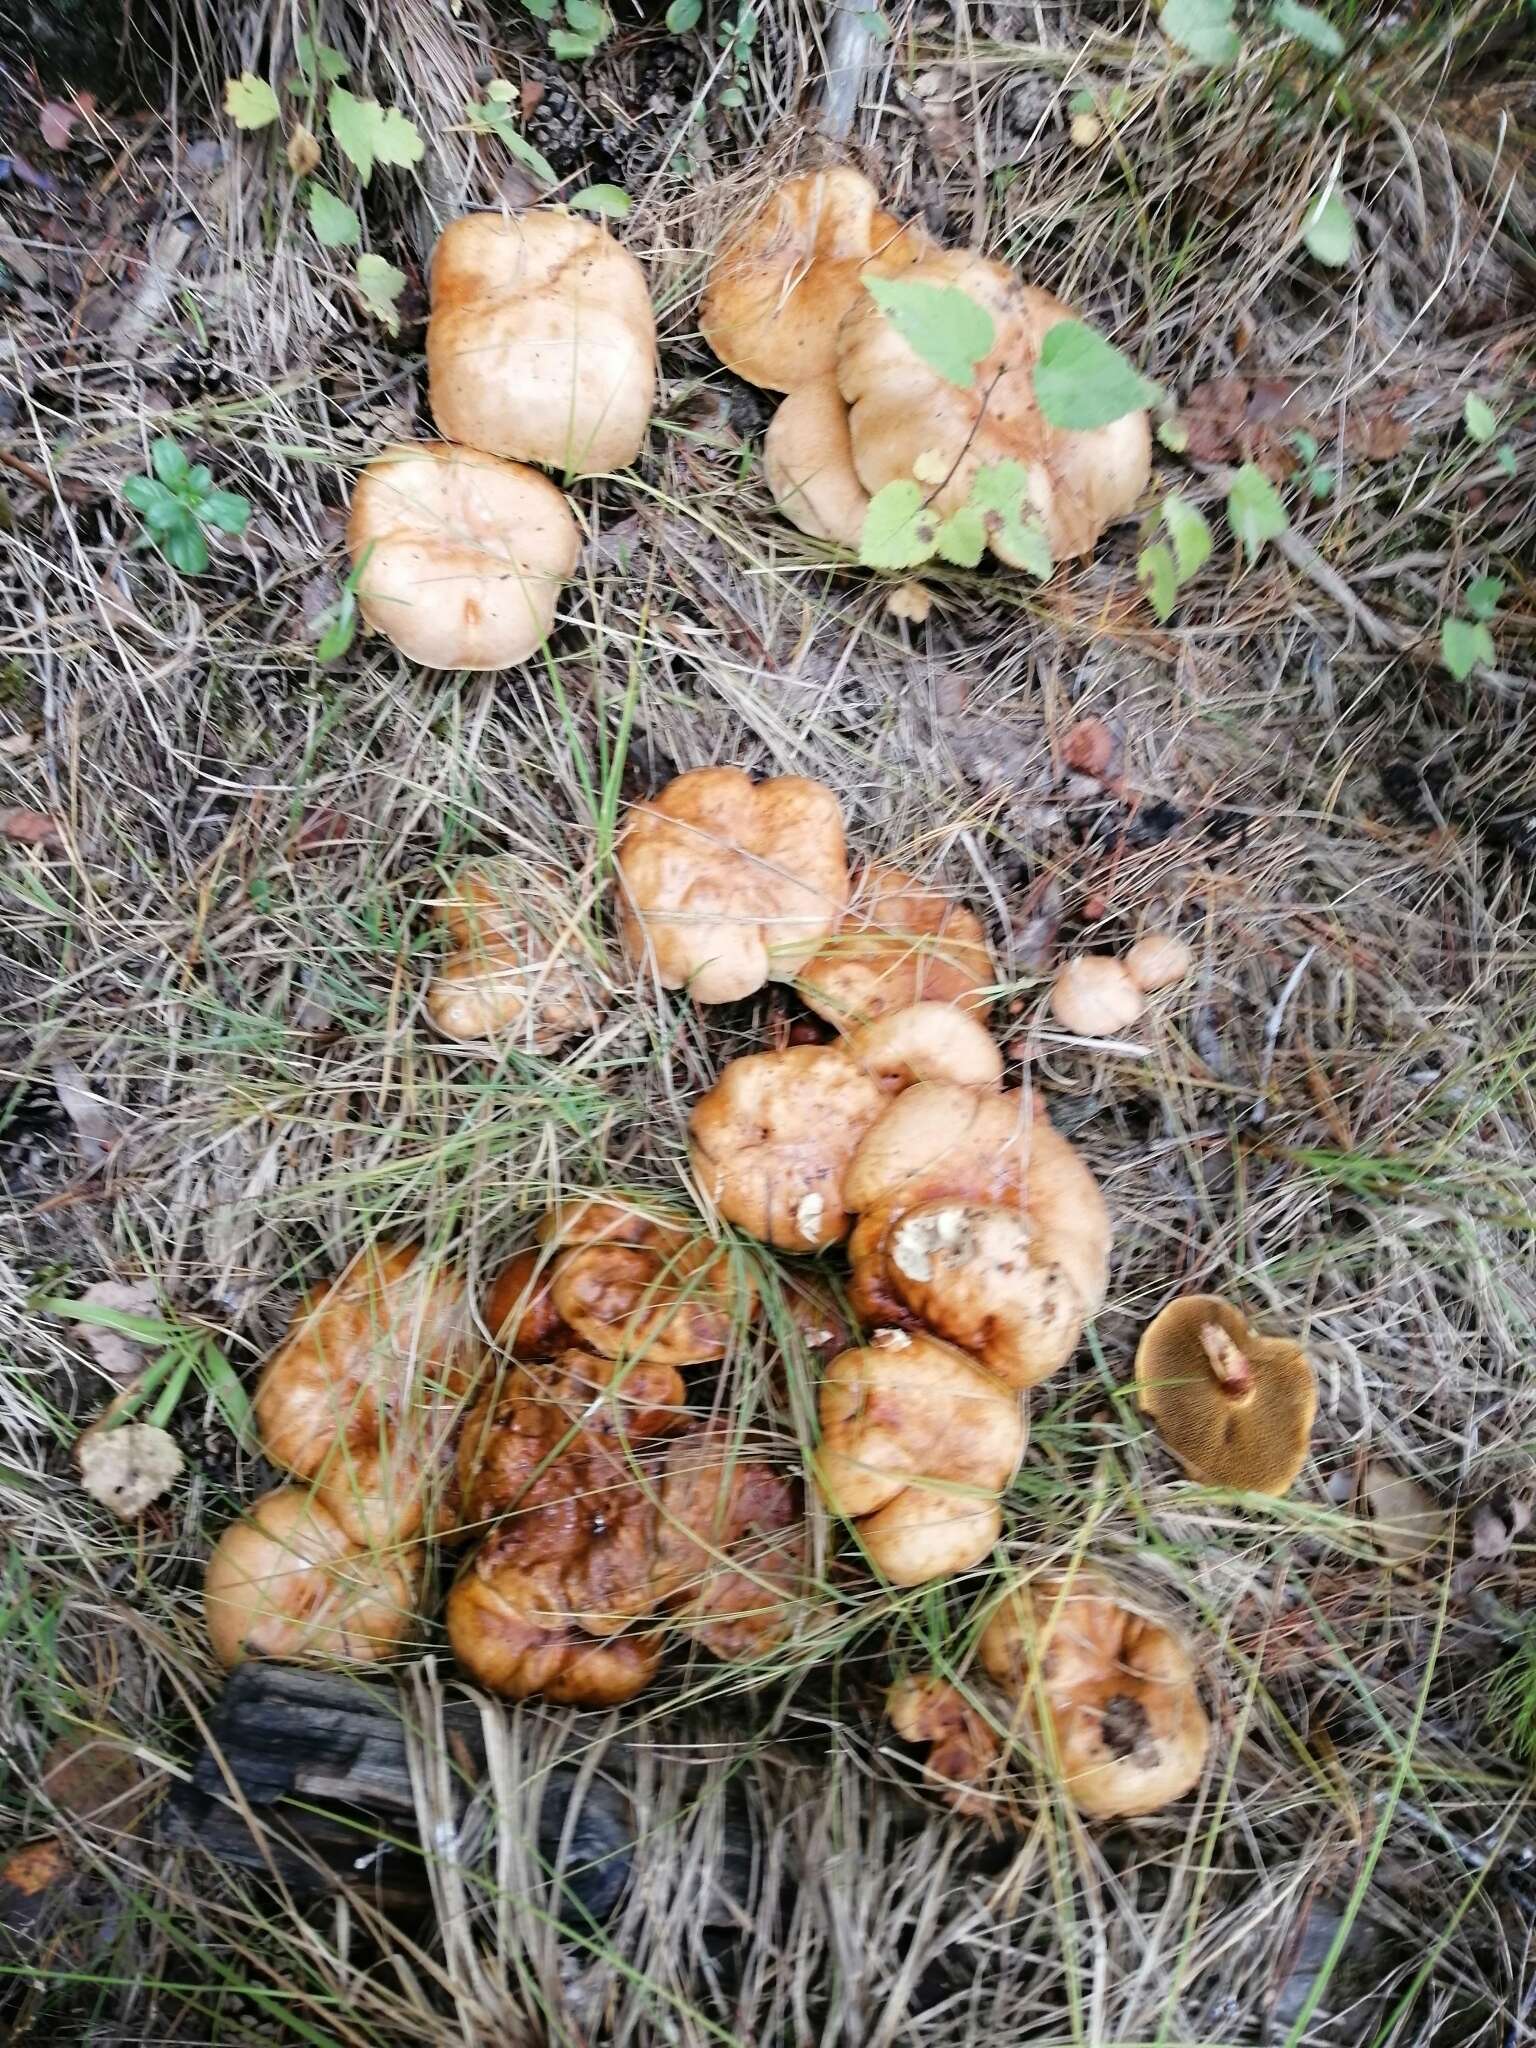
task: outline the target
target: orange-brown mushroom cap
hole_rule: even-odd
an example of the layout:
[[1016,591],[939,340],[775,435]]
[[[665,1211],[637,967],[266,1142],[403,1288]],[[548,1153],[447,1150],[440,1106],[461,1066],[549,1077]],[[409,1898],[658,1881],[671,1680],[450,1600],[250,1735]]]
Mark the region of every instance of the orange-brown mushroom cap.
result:
[[722,767],[688,771],[631,812],[618,841],[619,923],[631,959],[649,958],[663,987],[684,988],[700,1003],[730,1002],[751,995],[769,979],[792,979],[845,908],[848,885],[841,814],[836,795],[823,783],[800,777],[777,777],[755,785],[740,768]]
[[763,447],[763,474],[780,514],[804,534],[858,552],[869,498],[854,471],[847,427],[847,408],[831,374],[802,385],[783,399],[765,433]]
[[709,1362],[724,1357],[736,1332],[756,1313],[756,1286],[742,1259],[678,1213],[593,1198],[559,1205],[538,1226],[539,1243],[555,1253],[549,1268],[549,1307],[580,1343],[604,1356],[683,1366]]
[[821,1016],[845,1029],[920,1002],[936,1002],[976,1011],[986,1008],[995,973],[984,930],[973,911],[896,867],[873,864],[855,873],[849,906],[822,947],[801,969],[796,986],[803,1000]]
[[983,1788],[996,1772],[1001,1752],[999,1739],[982,1714],[968,1702],[956,1687],[934,1673],[900,1679],[887,1690],[886,1713],[901,1740],[928,1749],[923,1768],[924,1778],[955,1811],[964,1814],[987,1814],[994,1804]]
[[591,1031],[599,1020],[603,999],[600,985],[559,894],[558,879],[551,870],[521,868],[506,860],[470,863],[458,873],[435,910],[436,919],[449,933],[453,947],[428,986],[425,1005],[436,1028],[445,1036],[467,1042],[504,1038],[532,1053],[548,1054],[577,1034]]
[[981,1634],[979,1651],[983,1667],[1010,1693],[1040,1737],[1046,1765],[1058,1771],[1065,1790],[1081,1812],[1103,1819],[1148,1814],[1183,1796],[1198,1783],[1209,1747],[1210,1725],[1198,1696],[1194,1666],[1185,1646],[1169,1628],[1126,1607],[1101,1573],[1081,1569],[1069,1579],[1043,1579],[1020,1585],[1005,1595]]
[[659,1496],[654,1591],[686,1633],[723,1661],[746,1662],[767,1655],[790,1635],[806,1593],[807,1535],[801,1487],[795,1480],[733,1442],[728,1426],[717,1423],[678,1439],[669,1447]]
[[1059,1026],[1074,1035],[1093,1038],[1114,1037],[1134,1026],[1144,1010],[1144,992],[1121,961],[1105,955],[1083,955],[1066,962],[1057,972],[1051,989],[1050,1009]]
[[919,1083],[944,1082],[978,1090],[997,1088],[1003,1075],[1002,1053],[986,1029],[974,1016],[941,1001],[924,1001],[884,1013],[873,1021],[849,1029],[843,1042],[849,1057],[875,1078],[888,1095]]
[[1174,1301],[1149,1324],[1139,1342],[1135,1364],[1138,1403],[1191,1479],[1207,1485],[1278,1496],[1288,1492],[1306,1463],[1318,1401],[1314,1370],[1302,1347],[1291,1340],[1261,1337],[1252,1332],[1240,1310],[1218,1297],[1201,1295]]

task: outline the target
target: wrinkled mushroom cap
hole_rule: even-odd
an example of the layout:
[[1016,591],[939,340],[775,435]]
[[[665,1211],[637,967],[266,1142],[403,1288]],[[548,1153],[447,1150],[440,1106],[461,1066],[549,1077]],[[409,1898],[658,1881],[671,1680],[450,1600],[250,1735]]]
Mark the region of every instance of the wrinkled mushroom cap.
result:
[[1050,1011],[1064,1030],[1077,1036],[1096,1038],[1116,1037],[1136,1024],[1145,1006],[1142,992],[1122,962],[1103,955],[1085,955],[1066,962],[1055,975],[1050,997]]
[[549,1566],[523,1570],[493,1543],[476,1552],[454,1583],[445,1604],[444,1619],[453,1655],[472,1679],[494,1693],[517,1700],[538,1695],[555,1702],[593,1708],[619,1705],[635,1697],[653,1678],[661,1660],[661,1635],[654,1630],[599,1637],[586,1634],[570,1611],[557,1572]]
[[688,771],[630,813],[617,847],[620,928],[631,959],[650,958],[663,988],[685,988],[700,1003],[730,1002],[751,995],[769,979],[792,979],[845,907],[848,887],[840,806],[827,785],[801,777],[773,778],[755,786],[741,769],[723,767]]
[[872,1022],[849,1030],[844,1041],[847,1054],[890,1095],[918,1083],[945,1082],[980,1091],[999,1087],[1003,1071],[1002,1053],[983,1025],[972,1015],[939,1001],[925,1001],[883,1014]]
[[1309,1358],[1295,1341],[1256,1336],[1239,1310],[1216,1296],[1191,1296],[1171,1303],[1146,1327],[1138,1346],[1135,1365],[1138,1403],[1189,1476],[1202,1484],[1278,1496],[1288,1493],[1306,1462],[1317,1405],[1316,1379]]
[[641,447],[654,401],[656,369],[655,321],[641,267],[601,224],[551,207],[509,215],[477,212],[446,226],[433,252],[427,344],[430,400],[437,427],[448,440],[578,476],[614,471],[631,463]]
[[855,874],[852,901],[823,947],[804,965],[797,980],[797,991],[812,1010],[844,1029],[920,1002],[938,1002],[969,1011],[985,1009],[995,974],[983,927],[971,910],[898,868],[871,864]]
[[879,1083],[836,1046],[807,1045],[733,1059],[694,1108],[690,1120],[690,1159],[699,1188],[729,1222],[782,1250],[803,1252],[821,1249],[845,1236],[851,1221],[842,1200],[842,1180],[855,1148],[887,1102]]
[[886,1281],[919,1323],[975,1356],[989,1370],[1012,1387],[1029,1387],[1044,1379],[1070,1358],[1084,1321],[1084,1306],[1059,1264],[1038,1258],[1034,1230],[1017,1209],[945,1200],[908,1210],[891,1231],[886,1261]]
[[804,534],[858,552],[869,498],[854,471],[847,422],[847,409],[834,377],[829,374],[805,383],[782,400],[767,430],[763,446],[764,476],[779,513]]
[[995,1733],[981,1713],[969,1704],[955,1686],[933,1673],[899,1679],[886,1693],[886,1713],[897,1735],[906,1742],[928,1748],[923,1777],[954,1810],[965,1815],[990,1812],[993,1803],[980,1788],[995,1772],[1002,1748]]
[[719,244],[700,305],[700,331],[724,365],[758,387],[789,392],[834,371],[839,323],[859,294],[862,274],[891,275],[905,268],[929,242],[921,227],[905,226],[880,209],[873,185],[852,167],[840,166],[791,177],[773,188],[761,207]]
[[1020,1400],[959,1350],[926,1336],[903,1337],[854,1349],[832,1360],[820,1394],[821,1444],[816,1457],[817,1480],[830,1508],[859,1522],[859,1534],[872,1561],[898,1584],[916,1584],[972,1567],[988,1554],[1001,1530],[1000,1492],[1009,1482],[1025,1448],[1027,1426]]
[[653,1593],[687,1634],[723,1661],[745,1662],[769,1653],[789,1636],[806,1591],[807,1535],[800,1484],[732,1441],[730,1427],[717,1423],[679,1439],[668,1449],[659,1498]]
[[550,1256],[537,1244],[519,1252],[500,1270],[485,1300],[485,1324],[495,1342],[519,1360],[547,1358],[575,1343],[575,1336],[561,1320],[551,1298],[549,1282]]
[[526,660],[549,636],[561,587],[577,565],[580,541],[574,517],[558,488],[536,471],[469,448],[424,442],[390,447],[368,464],[354,490],[346,535],[351,561],[361,571],[356,594],[361,614],[407,657],[433,669],[478,671],[504,670]]
[[537,1231],[541,1245],[556,1252],[549,1269],[549,1307],[581,1344],[602,1355],[680,1367],[723,1358],[737,1329],[751,1319],[756,1307],[756,1286],[742,1261],[679,1214],[608,1201],[589,1200],[561,1205],[544,1218]]
[[1148,934],[1133,944],[1125,958],[1125,970],[1139,990],[1150,993],[1176,985],[1187,977],[1194,965],[1194,954],[1188,943],[1174,934]]
[[391,1655],[416,1631],[421,1554],[408,1548],[380,1552],[354,1545],[320,1500],[301,1487],[284,1487],[268,1493],[222,1534],[210,1558],[204,1580],[204,1611],[211,1645],[220,1663],[230,1669],[249,1656],[368,1664]]
[[1068,1580],[1046,1579],[1019,1586],[1005,1596],[984,1629],[978,1646],[983,1667],[1016,1699],[1041,1738],[1047,1765],[1059,1769],[1062,1785],[1080,1811],[1100,1819],[1148,1814],[1183,1796],[1198,1783],[1209,1747],[1210,1726],[1198,1696],[1194,1667],[1185,1646],[1167,1627],[1124,1606],[1102,1575],[1083,1569]]
[[551,870],[525,870],[508,861],[485,861],[462,868],[435,909],[454,946],[427,988],[426,1007],[437,1030],[463,1043],[503,1038],[532,1053],[549,1054],[570,1038],[596,1027],[602,1006],[602,992]]

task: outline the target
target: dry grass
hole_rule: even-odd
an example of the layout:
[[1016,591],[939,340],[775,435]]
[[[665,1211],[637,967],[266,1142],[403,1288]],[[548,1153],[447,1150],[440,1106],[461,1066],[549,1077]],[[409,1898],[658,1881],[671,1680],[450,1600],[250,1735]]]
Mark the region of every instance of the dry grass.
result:
[[[717,225],[774,163],[813,160],[819,14],[775,4],[756,45],[748,109],[689,130],[686,91],[643,147],[623,119],[662,34],[637,28],[572,84],[639,203],[624,235],[650,269],[664,328],[664,402],[638,475],[575,490],[592,536],[546,671],[467,681],[412,672],[376,639],[318,670],[314,620],[337,591],[340,507],[369,451],[426,423],[417,328],[392,346],[356,312],[263,141],[239,143],[212,112],[231,71],[282,68],[301,9],[203,6],[183,21],[167,118],[102,117],[68,160],[57,205],[0,194],[42,280],[20,286],[3,366],[10,530],[0,533],[0,724],[35,743],[0,760],[0,800],[56,814],[64,851],[6,850],[0,868],[3,1170],[0,1698],[6,1835],[64,1829],[92,1887],[91,1925],[10,1973],[16,2020],[61,2042],[1163,2042],[1273,2039],[1517,2043],[1526,2034],[1533,1897],[1528,1771],[1486,1706],[1535,1580],[1529,1544],[1475,1554],[1477,1516],[1529,1491],[1536,1429],[1531,871],[1532,464],[1533,82],[1518,10],[1483,0],[1393,26],[1352,11],[1346,97],[1259,31],[1228,81],[1180,64],[1134,8],[1024,9],[1003,1],[966,16],[894,12],[850,145],[896,199],[1078,301],[1181,393],[1214,375],[1305,376],[1315,418],[1337,422],[1389,390],[1412,438],[1387,462],[1344,454],[1336,495],[1295,512],[1330,581],[1271,551],[1245,572],[1225,541],[1166,629],[1135,596],[1131,529],[1045,589],[946,570],[926,629],[893,624],[876,589],[773,520],[752,454],[767,408],[716,370],[692,330],[699,266]],[[1012,1494],[1005,1559],[940,1592],[889,1593],[821,1527],[829,1622],[763,1673],[682,1665],[617,1724],[491,1712],[497,1766],[456,1835],[437,1719],[451,1676],[433,1663],[407,1677],[439,1918],[401,1933],[368,1903],[282,1896],[159,1846],[152,1815],[117,1831],[62,1819],[37,1786],[37,1759],[61,1729],[117,1724],[163,1791],[216,1687],[196,1603],[209,1536],[264,1480],[209,1408],[180,1411],[190,1479],[132,1531],[91,1510],[69,1478],[68,1443],[106,1390],[67,1330],[30,1307],[37,1295],[147,1275],[250,1372],[308,1281],[382,1229],[449,1235],[487,1277],[557,1190],[676,1186],[690,1096],[765,1027],[763,1005],[705,1017],[625,981],[607,1027],[559,1063],[445,1050],[421,1015],[433,900],[466,850],[552,857],[596,922],[621,807],[678,769],[716,760],[823,775],[843,794],[854,845],[945,878],[989,919],[1011,1046],[1102,1178],[1117,1221],[1113,1297],[1075,1364],[1035,1395],[1031,1454]],[[1200,1798],[1161,1820],[1093,1831],[1024,1773],[993,1830],[925,1807],[878,1717],[890,1671],[935,1660],[963,1675],[976,1613],[1007,1562],[1049,1564],[1085,1550],[1196,1628],[1221,1745]],[[1323,1378],[1314,1464],[1286,1503],[1239,1502],[1191,1488],[1144,1432],[1125,1391],[1137,1327],[1174,1291],[1228,1290],[1309,1341]],[[412,0],[329,5],[322,30],[434,139],[420,176],[369,193],[373,244],[418,275],[438,223],[503,189],[500,146],[457,129],[477,65],[527,63],[530,25]],[[641,1740],[646,1882],[589,1944],[557,1938],[525,1855],[531,1790],[555,1749],[600,1761],[619,1737]],[[1198,975],[1122,1055],[1065,1043],[1043,1016],[1045,942],[1114,944],[1157,915],[1196,943]],[[132,549],[116,487],[168,429],[257,507],[249,536],[195,583]],[[1433,662],[1438,619],[1485,568],[1506,578],[1497,670],[1456,685]],[[1448,1519],[1424,1559],[1384,1559],[1362,1498],[1374,1462],[1418,1480]],[[1365,236],[1359,266],[1323,274],[1297,242],[1305,200],[1337,162]],[[798,1459],[808,1390],[783,1413],[765,1396],[762,1345],[730,1366],[719,1398]],[[112,334],[168,222],[190,235],[178,281],[128,356]],[[1112,793],[1062,769],[1062,735],[1090,713],[1117,732],[1123,781]],[[1072,151],[1063,108],[1079,87],[1130,94],[1112,149]],[[1470,390],[1505,410],[1522,471],[1513,484],[1459,430]],[[99,1107],[76,1132],[53,1107],[74,1068]],[[737,1892],[723,1878],[728,1806],[753,1855]],[[1218,509],[1210,475],[1167,458],[1167,478]],[[734,1942],[704,1940],[712,1885]]]

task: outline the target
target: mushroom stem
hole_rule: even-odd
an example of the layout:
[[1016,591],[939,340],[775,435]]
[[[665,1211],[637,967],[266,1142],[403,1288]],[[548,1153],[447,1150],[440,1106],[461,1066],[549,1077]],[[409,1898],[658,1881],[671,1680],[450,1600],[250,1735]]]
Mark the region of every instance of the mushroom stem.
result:
[[1237,1402],[1251,1398],[1255,1387],[1253,1368],[1250,1360],[1224,1328],[1214,1322],[1201,1325],[1199,1336],[1212,1372],[1226,1394]]

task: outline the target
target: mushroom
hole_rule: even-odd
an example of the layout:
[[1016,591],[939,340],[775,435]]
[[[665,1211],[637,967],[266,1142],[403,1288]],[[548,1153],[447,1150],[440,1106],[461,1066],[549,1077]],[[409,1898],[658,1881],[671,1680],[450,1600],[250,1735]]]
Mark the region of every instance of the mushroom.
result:
[[844,909],[848,882],[838,799],[824,783],[798,777],[775,778],[756,785],[738,768],[718,767],[685,772],[629,815],[615,851],[620,880],[619,922],[631,959],[649,958],[663,988],[686,988],[697,1003],[731,1002],[752,994],[769,979],[792,980]]
[[431,308],[426,341],[430,401],[439,431],[451,441],[580,476],[606,473],[629,465],[640,450],[655,399],[656,324],[640,264],[599,223],[556,208],[536,208],[510,215],[477,212],[451,222],[438,238],[431,265]]
[[885,1703],[887,1716],[901,1740],[927,1749],[923,1777],[956,1812],[973,1816],[993,1811],[993,1801],[979,1788],[995,1775],[1001,1752],[999,1740],[983,1715],[968,1703],[958,1689],[935,1673],[900,1679],[889,1688]]
[[442,441],[414,441],[383,450],[359,476],[347,522],[347,545],[357,577],[357,605],[368,622],[423,668],[514,669],[548,639],[561,586],[574,568],[582,544],[569,506],[546,475],[471,448],[454,448]]
[[976,1090],[996,1089],[1001,1083],[1004,1061],[997,1045],[978,1019],[941,1001],[925,1001],[881,1014],[872,1022],[849,1030],[844,1041],[848,1055],[890,1095],[918,1083],[946,1082]]
[[250,1656],[369,1664],[392,1655],[417,1629],[422,1552],[412,1545],[389,1551],[357,1546],[314,1493],[289,1485],[268,1493],[221,1535],[206,1568],[203,1597],[207,1629],[215,1656],[228,1669]]
[[538,1225],[539,1243],[554,1254],[549,1267],[549,1307],[581,1344],[603,1356],[677,1367],[719,1360],[756,1309],[756,1287],[739,1256],[702,1233],[688,1218],[672,1211],[609,1200],[589,1199],[558,1205]]
[[844,1178],[844,1201],[860,1217],[849,1242],[852,1306],[870,1322],[926,1329],[981,1354],[989,1370],[1016,1387],[1034,1385],[1070,1357],[1084,1322],[1102,1303],[1107,1283],[1109,1220],[1099,1188],[1081,1158],[1035,1105],[1016,1093],[985,1093],[941,1083],[923,1083],[898,1095],[862,1141]]
[[1154,933],[1145,936],[1132,945],[1125,958],[1124,969],[1138,989],[1145,993],[1156,992],[1183,982],[1194,965],[1194,955],[1190,945],[1175,935]]
[[453,949],[430,982],[425,1002],[435,1027],[446,1036],[468,1042],[507,1038],[532,1054],[549,1054],[573,1036],[595,1029],[603,1002],[569,912],[560,900],[559,878],[552,869],[521,870],[508,861],[486,861],[463,867],[434,913],[452,939]]
[[1306,1462],[1317,1405],[1316,1375],[1302,1347],[1291,1340],[1256,1336],[1240,1310],[1218,1297],[1200,1294],[1174,1301],[1149,1324],[1138,1343],[1135,1366],[1138,1403],[1189,1476],[1202,1484],[1276,1496],[1287,1494]]
[[700,307],[700,327],[706,341],[727,367],[758,387],[790,392],[835,370],[838,323],[859,296],[862,276],[898,274],[933,244],[920,226],[905,226],[880,208],[874,186],[851,166],[838,166],[793,176],[775,186],[758,210],[720,244],[711,266]]
[[829,1021],[846,1029],[920,1002],[944,1003],[970,1012],[986,1009],[995,974],[983,927],[970,909],[897,867],[869,865],[855,874],[851,901],[824,946],[802,967],[795,986],[805,1003]]
[[858,553],[869,497],[854,471],[847,424],[847,409],[833,375],[826,374],[801,385],[782,400],[767,430],[763,446],[763,472],[778,511],[802,533]]
[[519,1360],[547,1359],[576,1344],[575,1333],[564,1324],[554,1306],[549,1285],[550,1254],[537,1244],[518,1252],[499,1272],[486,1298],[485,1322],[494,1342]]
[[676,1440],[669,1448],[660,1489],[653,1591],[685,1632],[724,1662],[746,1662],[767,1656],[788,1637],[805,1590],[807,1535],[800,1485],[736,1443],[728,1426],[716,1423]]
[[986,1557],[1002,1531],[1000,1497],[1023,1455],[1028,1431],[1020,1400],[957,1348],[929,1337],[887,1331],[884,1341],[845,1351],[832,1361],[819,1398],[822,1441],[814,1462],[820,1489],[833,1511],[853,1519],[870,1561],[896,1584],[913,1585],[968,1569]]
[[[1006,460],[1021,463],[1028,472],[1027,511],[1038,516],[1055,559],[1089,553],[1106,525],[1132,510],[1150,476],[1150,432],[1146,412],[1135,412],[1104,427],[1077,433],[1053,427],[1043,418],[1035,398],[1033,374],[1045,333],[1074,314],[1048,293],[1022,283],[1006,266],[966,252],[934,250],[903,272],[903,282],[959,291],[984,308],[993,320],[994,341],[966,387],[951,383],[918,357],[870,294],[853,300],[837,337],[837,377],[849,411],[849,432],[856,475],[869,494],[920,473],[941,478],[928,492],[932,509],[945,515],[968,501],[978,471]],[[999,559],[1020,566],[1004,528],[994,525],[988,544]]]
[[1067,962],[1057,972],[1050,994],[1050,1010],[1063,1029],[1076,1036],[1094,1038],[1114,1037],[1135,1025],[1144,1008],[1143,991],[1124,964],[1106,955],[1083,955]]
[[455,1520],[451,1483],[452,1437],[486,1361],[473,1325],[464,1279],[455,1267],[427,1258],[418,1246],[382,1242],[366,1247],[341,1274],[316,1287],[299,1306],[286,1336],[265,1365],[253,1403],[263,1450],[273,1463],[312,1483],[315,1494],[351,1542],[387,1547]]
[[1200,1779],[1210,1742],[1210,1724],[1198,1698],[1194,1667],[1186,1647],[1170,1629],[1125,1605],[1105,1576],[1086,1568],[1065,1579],[1042,1579],[1020,1585],[1005,1595],[984,1629],[978,1645],[983,1667],[1017,1702],[1044,1749],[1043,1760],[1081,1812],[1106,1820],[1148,1814],[1187,1794]]

